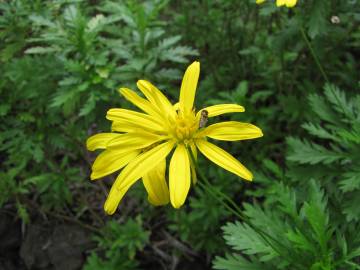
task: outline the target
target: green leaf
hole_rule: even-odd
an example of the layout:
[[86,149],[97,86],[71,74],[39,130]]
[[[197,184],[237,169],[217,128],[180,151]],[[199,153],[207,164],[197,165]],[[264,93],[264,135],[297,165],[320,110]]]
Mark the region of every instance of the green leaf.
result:
[[359,208],[360,202],[360,190],[356,190],[351,193],[348,193],[344,196],[346,196],[343,200],[342,211],[346,216],[346,221],[350,222],[353,221],[358,221],[360,218],[360,206]]
[[324,35],[327,29],[326,28],[327,18],[326,18],[328,2],[326,1],[315,1],[311,2],[313,3],[311,7],[309,16],[310,16],[308,23],[309,31],[308,29],[309,37],[314,38],[319,35]]
[[321,163],[324,164],[329,164],[342,161],[346,159],[346,154],[336,151],[335,150],[331,151],[320,145],[315,143],[312,143],[306,140],[302,140],[291,137],[287,138],[287,142],[291,150],[287,157],[288,160],[302,164],[309,164],[313,165]]
[[269,159],[264,159],[262,162],[265,167],[278,178],[281,179],[283,177],[283,173],[282,169],[278,164],[273,161]]
[[326,84],[324,88],[324,91],[327,98],[331,104],[332,104],[334,109],[339,113],[346,117],[347,121],[352,121],[356,120],[352,103],[351,103],[347,101],[345,93],[339,89],[339,88],[334,85],[330,84]]
[[30,217],[25,205],[24,205],[18,201],[17,201],[16,205],[18,213],[18,214],[21,219],[25,224],[29,223],[30,219]]
[[89,99],[85,102],[84,106],[82,107],[80,111],[79,116],[83,116],[87,115],[95,108],[96,104],[96,99],[94,95],[90,95]]
[[308,98],[311,108],[320,118],[322,120],[338,125],[339,121],[339,118],[331,108],[324,98],[316,94],[312,94],[308,96]]
[[105,22],[105,18],[104,15],[100,14],[97,15],[89,20],[87,24],[87,30],[90,32],[99,31],[102,26],[103,26]]
[[291,241],[294,246],[295,247],[302,250],[303,252],[306,251],[311,253],[315,253],[316,251],[316,249],[312,243],[307,238],[304,234],[297,229],[295,231],[291,230],[289,231],[285,234],[288,240]]
[[214,269],[225,270],[260,270],[273,269],[266,266],[266,264],[262,264],[258,262],[253,262],[246,259],[240,255],[235,254],[231,255],[226,253],[225,258],[219,257],[215,257],[215,259],[213,263],[213,267]]
[[30,48],[26,50],[25,51],[26,54],[42,54],[53,53],[59,51],[59,48],[53,47],[34,47]]
[[344,173],[342,179],[339,183],[340,187],[343,192],[347,192],[356,190],[360,190],[360,170],[358,171],[351,171]]
[[317,243],[320,245],[322,254],[324,257],[329,255],[330,250],[328,249],[329,241],[331,237],[331,231],[329,227],[329,216],[327,208],[327,199],[323,190],[321,190],[319,184],[312,179],[310,182],[310,202],[305,202],[302,209],[305,215],[307,220],[311,226]]
[[39,26],[44,26],[51,27],[51,28],[56,26],[57,25],[50,20],[42,16],[34,15],[30,15],[29,18],[32,22]]
[[321,126],[321,125],[309,122],[302,125],[302,127],[306,130],[312,135],[322,139],[329,139],[334,141],[338,141],[340,140],[326,129]]
[[226,241],[226,243],[236,250],[242,251],[244,254],[251,255],[257,254],[260,258],[261,261],[267,261],[273,258],[278,255],[274,251],[256,231],[248,225],[244,223],[237,222],[233,223],[227,223],[227,225],[222,228],[224,232],[224,238]]

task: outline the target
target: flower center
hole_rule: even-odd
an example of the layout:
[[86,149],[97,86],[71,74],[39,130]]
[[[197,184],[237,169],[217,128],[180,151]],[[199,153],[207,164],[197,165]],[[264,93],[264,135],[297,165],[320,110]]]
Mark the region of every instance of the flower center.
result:
[[198,129],[199,125],[198,120],[197,120],[194,112],[192,112],[186,115],[183,115],[180,113],[177,114],[175,121],[172,126],[172,131],[173,135],[176,139],[179,142],[183,142],[187,143],[191,139]]

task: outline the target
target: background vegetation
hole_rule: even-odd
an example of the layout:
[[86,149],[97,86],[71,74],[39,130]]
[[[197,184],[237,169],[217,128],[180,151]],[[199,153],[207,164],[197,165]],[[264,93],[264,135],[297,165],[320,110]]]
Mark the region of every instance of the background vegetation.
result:
[[[360,94],[359,89],[360,3],[355,0],[299,0],[295,9],[277,8],[271,0],[258,7],[253,0],[153,1],[68,0],[40,1],[13,0],[0,2],[0,163],[0,269],[190,269],[302,269],[307,270],[360,269]],[[155,208],[148,204],[141,184],[133,187],[114,216],[106,217],[101,207],[114,177],[91,183],[89,179],[91,164],[95,156],[86,151],[85,140],[89,135],[111,129],[104,116],[109,108],[130,106],[116,92],[119,86],[135,87],[136,80],[145,78],[157,85],[173,100],[177,100],[182,73],[192,60],[201,60],[201,78],[197,95],[197,107],[218,103],[237,103],[246,107],[246,113],[233,115],[232,119],[253,123],[262,128],[265,136],[258,140],[223,145],[255,173],[254,183],[247,183],[204,160],[200,161],[200,167],[215,189],[227,194],[234,200],[252,226],[240,219],[198,186],[194,187],[186,204],[179,211],[169,207]]]

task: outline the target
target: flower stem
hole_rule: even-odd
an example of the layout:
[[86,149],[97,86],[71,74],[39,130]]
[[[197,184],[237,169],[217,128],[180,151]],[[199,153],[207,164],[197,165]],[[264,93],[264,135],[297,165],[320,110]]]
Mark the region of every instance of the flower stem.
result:
[[200,179],[205,182],[205,183],[209,188],[213,190],[214,193],[218,195],[221,199],[221,200],[226,202],[230,204],[238,213],[239,214],[241,214],[241,217],[239,218],[244,219],[243,215],[241,213],[241,210],[235,202],[228,196],[224,193],[219,190],[213,188],[208,180],[202,173],[200,170],[197,170],[197,172],[199,176]]
[[300,30],[303,38],[311,54],[314,59],[314,60],[320,71],[324,79],[327,83],[331,83],[330,82],[325,71],[322,66],[319,59],[316,54],[310,42],[310,41],[307,36],[303,27],[301,26]]
[[[304,29],[302,25],[300,28],[300,29],[302,36],[316,64],[325,81],[330,85],[330,81],[323,67],[320,62],[319,58],[317,56],[309,39],[308,38]],[[345,112],[345,110],[341,105],[341,103],[338,97],[334,91],[332,87],[329,88],[331,89],[330,90],[340,106],[341,107],[344,114],[345,116],[349,115]]]
[[216,194],[213,189],[210,188],[206,185],[200,181],[197,183],[202,189],[209,194],[225,207],[226,209],[240,219],[244,220],[243,219],[243,216],[237,211],[235,210],[231,207],[228,204],[224,203],[223,199]]

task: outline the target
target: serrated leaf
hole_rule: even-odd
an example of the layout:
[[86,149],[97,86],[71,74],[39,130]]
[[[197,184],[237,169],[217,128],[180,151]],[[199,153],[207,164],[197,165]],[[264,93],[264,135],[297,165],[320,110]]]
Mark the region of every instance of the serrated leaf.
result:
[[308,98],[312,111],[314,111],[320,118],[320,119],[328,122],[333,123],[336,125],[340,122],[338,117],[327,103],[324,98],[316,94],[310,94]]
[[333,106],[334,109],[339,113],[344,115],[347,119],[354,121],[357,118],[354,116],[354,112],[353,107],[351,103],[347,101],[346,97],[345,92],[341,91],[339,88],[334,85],[330,84],[326,84],[324,88],[324,92],[326,96],[329,101]]
[[329,221],[329,215],[327,211],[327,199],[324,192],[320,187],[318,183],[313,179],[310,182],[310,188],[308,192],[310,193],[310,200],[307,202],[305,202],[301,210],[304,214],[312,229],[316,240],[319,244],[324,253],[327,249],[327,244],[330,238],[330,228],[328,227]]
[[57,25],[54,23],[50,20],[42,16],[35,15],[31,15],[30,14],[29,19],[32,21],[37,25],[42,26],[54,27]]
[[305,235],[301,233],[297,228],[294,232],[294,230],[289,231],[285,234],[287,238],[294,246],[295,247],[304,251],[310,252],[311,253],[315,253],[315,250],[313,244],[309,241]]
[[104,25],[105,21],[105,19],[104,15],[100,14],[99,14],[94,17],[90,19],[90,20],[87,24],[87,30],[90,32],[94,32],[92,31],[99,30],[95,28],[99,28]]
[[287,157],[288,160],[302,164],[309,164],[313,165],[321,163],[324,164],[329,164],[342,161],[346,159],[346,155],[343,153],[329,150],[322,146],[318,144],[310,142],[306,140],[302,140],[291,137],[286,140],[291,150]]
[[85,116],[89,114],[95,107],[96,105],[96,101],[95,96],[91,95],[85,103],[83,107],[81,109],[79,113],[79,116]]
[[311,7],[310,14],[309,13],[310,18],[308,22],[308,26],[309,28],[308,33],[311,38],[315,38],[317,36],[325,33],[326,29],[326,25],[327,21],[326,17],[327,1],[313,1],[313,3]]
[[266,261],[271,259],[277,255],[269,245],[265,243],[263,238],[247,224],[238,222],[233,223],[229,223],[222,228],[224,232],[224,239],[226,240],[227,244],[231,246],[234,250],[241,250],[245,254],[252,255],[257,254],[260,258],[261,261]]
[[340,187],[343,192],[348,192],[356,190],[360,190],[360,171],[351,171],[344,173],[342,179],[339,183]]
[[284,172],[283,171],[280,166],[270,159],[265,159],[262,161],[264,166],[277,177],[280,178],[282,177]]
[[167,38],[164,39],[160,42],[158,47],[161,49],[166,49],[176,44],[181,40],[181,36],[179,35],[175,36],[174,36]]
[[353,221],[358,221],[360,218],[360,206],[359,208],[360,202],[360,190],[356,190],[356,191],[349,193],[347,193],[343,203],[342,210],[342,214],[343,212],[346,216],[346,221],[350,222]]
[[70,90],[66,91],[62,91],[56,94],[56,96],[55,96],[50,104],[50,107],[59,107],[65,104],[69,101],[73,100],[75,96],[75,92]]
[[25,51],[26,54],[43,54],[52,53],[58,51],[59,51],[59,49],[54,47],[33,47],[31,48],[30,48],[26,50]]
[[337,132],[336,133],[345,141],[357,144],[360,144],[360,133],[354,130],[339,129],[335,131]]
[[302,125],[302,127],[306,130],[312,135],[322,139],[330,139],[334,141],[336,141],[340,140],[326,129],[321,126],[321,125],[309,122]]

